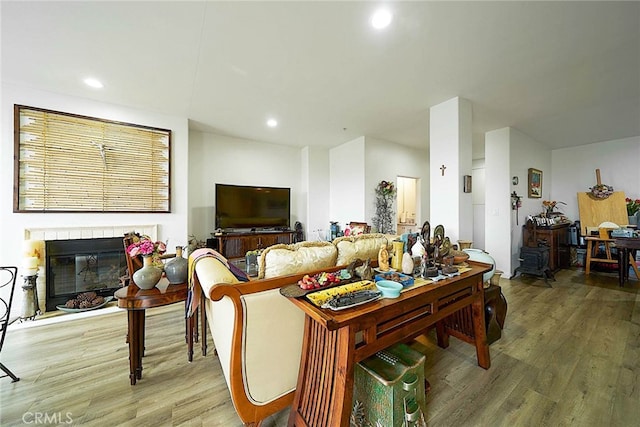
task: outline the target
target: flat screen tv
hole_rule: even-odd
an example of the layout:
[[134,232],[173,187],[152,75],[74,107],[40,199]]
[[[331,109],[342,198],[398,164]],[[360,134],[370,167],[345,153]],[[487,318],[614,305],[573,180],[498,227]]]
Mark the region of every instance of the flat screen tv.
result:
[[290,227],[290,188],[244,186],[215,183],[215,220],[217,229],[268,229],[272,228],[281,229]]

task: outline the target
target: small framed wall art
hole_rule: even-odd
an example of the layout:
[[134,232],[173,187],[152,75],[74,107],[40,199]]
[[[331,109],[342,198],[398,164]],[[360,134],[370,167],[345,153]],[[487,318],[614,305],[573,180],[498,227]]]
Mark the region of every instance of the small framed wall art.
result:
[[471,193],[472,191],[472,176],[470,175],[464,175],[463,178],[463,192],[466,193]]
[[542,198],[542,171],[532,168],[528,168],[528,198]]

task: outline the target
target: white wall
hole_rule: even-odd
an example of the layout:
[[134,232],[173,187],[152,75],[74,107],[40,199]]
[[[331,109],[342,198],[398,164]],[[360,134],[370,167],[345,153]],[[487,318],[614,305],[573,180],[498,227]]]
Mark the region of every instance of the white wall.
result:
[[[472,239],[473,231],[473,211],[471,194],[463,192],[463,176],[472,174],[472,106],[468,100],[457,97],[438,104],[430,108],[430,175],[431,183],[430,194],[435,202],[431,206],[430,216],[432,225],[441,223],[445,228],[445,233],[454,243],[459,239],[468,240]],[[444,166],[444,171],[440,168]]]
[[[169,247],[187,244],[187,208],[188,204],[187,181],[189,136],[188,131],[188,121],[184,118],[175,117],[78,98],[61,95],[9,84],[2,84],[1,107],[2,138],[0,145],[0,239],[3,243],[0,247],[0,258],[4,265],[20,265],[21,252],[20,248],[24,237],[24,230],[30,228],[61,227],[84,227],[145,224],[158,224],[158,238],[169,243]],[[172,129],[171,154],[171,213],[165,214],[135,213],[13,213],[13,156],[14,152],[13,123],[13,104],[19,104],[106,119],[168,129]]]
[[[359,137],[330,150],[330,188],[329,217],[330,221],[337,221],[341,228],[351,221],[360,222],[367,222],[365,207],[366,200],[365,171],[365,137]],[[330,224],[326,224],[327,230]]]
[[325,240],[330,221],[329,210],[330,189],[329,170],[329,150],[325,148],[313,147],[307,147],[303,149],[303,158],[302,162],[303,172],[303,179],[307,184],[307,194],[313,197],[307,197],[307,209],[308,215],[307,224],[304,224],[305,236],[307,240]]
[[[480,248],[485,248],[485,223],[486,213],[485,194],[486,190],[485,181],[485,159],[481,159],[473,160],[472,165],[472,182],[473,216],[473,232],[471,240],[473,241],[473,247]],[[484,138],[483,140],[483,150],[484,148]]]
[[553,178],[551,182],[549,199],[566,202],[566,206],[560,205],[561,210],[572,220],[579,220],[579,212],[577,202],[577,192],[586,192],[597,183],[596,179],[595,170],[600,168],[602,183],[613,186],[614,190],[624,192],[626,196],[635,199],[640,198],[640,136],[628,138],[554,150],[552,152],[552,164],[551,169]]
[[307,190],[302,179],[301,170],[302,152],[301,148],[253,141],[197,131],[190,131],[189,158],[189,233],[202,240],[210,238],[215,229],[215,183],[245,185],[259,185],[291,188],[291,227],[297,221],[302,222],[306,230],[307,216]]
[[[510,272],[520,265],[519,260],[519,250],[522,245],[522,227],[525,222],[526,216],[540,214],[543,210],[542,201],[550,199],[553,176],[551,165],[551,150],[540,142],[536,141],[514,128],[510,128],[510,137],[511,149],[510,158],[511,172],[509,180],[509,185],[523,196],[522,201],[522,206],[519,211],[517,224],[514,215],[511,224],[511,248],[512,252]],[[542,171],[542,198],[528,198],[528,168],[534,168]],[[511,179],[514,175],[519,177],[519,182],[517,186],[511,185]]]
[[[375,214],[375,188],[381,180],[393,181],[397,187],[397,176],[416,178],[418,181],[418,194],[416,218],[416,224],[420,227],[424,220],[428,219],[429,211],[429,154],[427,149],[421,149],[411,148],[391,142],[369,137],[365,137],[365,173],[366,177],[365,182],[365,214],[366,222],[372,225],[372,219]],[[394,211],[397,215],[396,201],[394,199]]]
[[485,181],[486,185],[485,200],[485,245],[483,249],[475,244],[473,246],[486,250],[496,260],[496,268],[505,272],[505,277],[510,276],[511,266],[511,224],[512,212],[510,208],[510,128],[504,128],[488,132],[485,136]]
[[[510,277],[519,264],[519,250],[522,245],[522,227],[528,215],[534,215],[542,211],[542,201],[549,198],[552,177],[551,168],[551,150],[514,128],[503,128],[486,133],[485,144],[486,218],[485,248],[496,261],[496,268],[503,271],[505,277]],[[543,171],[542,198],[528,198],[527,191],[528,168],[534,168]],[[511,209],[511,199],[510,194],[514,191],[521,196],[522,205],[517,211]],[[517,185],[512,185],[512,179],[516,175],[519,181]]]

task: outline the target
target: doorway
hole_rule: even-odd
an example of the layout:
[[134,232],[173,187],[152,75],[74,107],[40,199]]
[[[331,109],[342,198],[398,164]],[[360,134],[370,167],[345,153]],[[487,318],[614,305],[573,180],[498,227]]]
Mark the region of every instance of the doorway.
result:
[[415,232],[417,227],[416,220],[417,222],[418,180],[417,178],[397,176],[397,234],[401,234]]

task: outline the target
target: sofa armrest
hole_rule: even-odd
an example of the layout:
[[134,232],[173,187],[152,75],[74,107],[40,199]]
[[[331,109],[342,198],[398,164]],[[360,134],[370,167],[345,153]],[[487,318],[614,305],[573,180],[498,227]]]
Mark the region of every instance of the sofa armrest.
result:
[[[340,268],[335,267],[275,278],[238,283],[218,283],[208,286],[200,281],[206,297],[207,318],[227,384],[230,390],[233,404],[240,418],[245,424],[256,423],[292,404],[298,375],[304,330],[304,313],[279,293],[280,287],[298,282],[305,274],[315,274],[321,271],[331,271]],[[195,267],[196,276],[201,277],[200,264]]]

